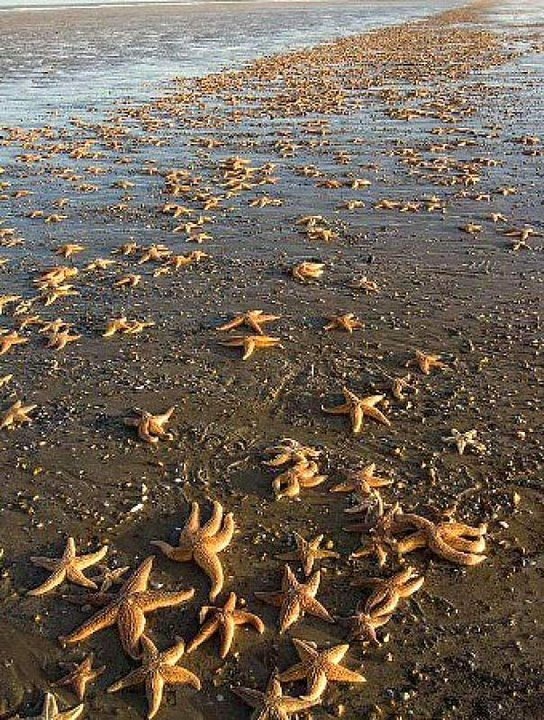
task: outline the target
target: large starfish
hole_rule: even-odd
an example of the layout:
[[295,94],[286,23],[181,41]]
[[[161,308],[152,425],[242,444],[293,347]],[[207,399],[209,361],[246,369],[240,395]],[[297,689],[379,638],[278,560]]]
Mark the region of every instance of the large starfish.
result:
[[193,560],[203,569],[213,583],[209,595],[210,599],[214,600],[223,589],[224,577],[222,566],[217,554],[225,549],[231,541],[234,533],[234,520],[231,512],[223,517],[223,506],[218,502],[214,500],[212,515],[209,521],[201,527],[199,503],[195,502],[192,503],[189,519],[180,534],[177,547],[173,547],[167,543],[159,540],[152,541],[167,557],[177,562],[187,562]]
[[355,580],[352,584],[354,586],[373,586],[374,590],[367,599],[364,605],[365,612],[370,613],[377,613],[381,615],[390,614],[395,610],[401,598],[406,598],[420,589],[424,582],[424,576],[418,576],[413,567],[408,567],[388,578],[363,578]]
[[296,638],[291,638],[301,661],[280,674],[279,679],[283,682],[292,682],[305,679],[307,683],[307,691],[304,697],[311,700],[317,700],[322,695],[330,681],[354,683],[361,683],[367,681],[362,675],[343,667],[339,664],[349,649],[349,644],[337,645],[327,650],[319,651],[309,643]]
[[376,421],[389,427],[391,423],[388,418],[375,407],[379,403],[385,398],[385,395],[374,395],[360,398],[344,386],[343,392],[346,402],[339,406],[332,408],[321,407],[323,411],[330,414],[342,414],[349,415],[352,424],[353,434],[359,434],[362,430],[365,414]]
[[369,494],[372,489],[390,485],[393,481],[387,478],[374,475],[376,468],[376,463],[372,463],[361,468],[347,472],[347,481],[337,484],[330,488],[330,492],[350,492],[359,494],[363,496]]
[[219,331],[226,331],[245,325],[249,327],[259,335],[264,335],[264,332],[261,326],[267,323],[280,319],[281,316],[278,316],[266,314],[261,310],[250,310],[245,313],[238,315],[230,321],[218,328]]
[[301,698],[295,698],[283,695],[281,685],[278,679],[278,672],[274,671],[268,682],[265,692],[263,692],[248,688],[233,688],[233,692],[237,695],[246,703],[255,709],[250,720],[288,720],[293,713],[299,713],[317,704],[317,701]]
[[407,367],[417,365],[423,374],[429,375],[434,368],[443,369],[448,369],[448,365],[441,361],[441,355],[434,355],[426,354],[416,349],[415,354],[415,358],[409,360],[406,364]]
[[52,572],[51,576],[40,586],[27,593],[32,596],[40,596],[60,585],[66,580],[87,588],[97,589],[97,585],[83,574],[83,570],[100,562],[108,552],[108,546],[104,546],[98,552],[78,557],[76,551],[76,546],[73,538],[69,536],[62,558],[31,557],[31,562]]
[[21,401],[18,400],[9,408],[5,411],[0,420],[0,429],[8,428],[12,428],[17,425],[26,422],[31,422],[33,418],[29,417],[29,413],[37,407],[37,405],[33,405],[23,406]]
[[253,354],[255,350],[276,346],[282,347],[280,346],[280,338],[257,334],[259,335],[239,336],[233,336],[227,340],[219,342],[221,345],[229,347],[243,347],[243,353],[242,360],[246,360]]
[[105,665],[93,670],[93,655],[91,654],[84,659],[80,664],[71,663],[72,670],[65,676],[52,684],[56,687],[71,687],[80,701],[84,699],[87,685],[94,682],[97,678],[101,676],[105,670]]
[[322,604],[315,599],[320,583],[320,571],[315,572],[306,583],[299,583],[290,567],[286,565],[284,571],[281,590],[277,592],[256,592],[254,596],[269,604],[281,608],[279,618],[280,635],[284,633],[287,629],[301,618],[306,612],[309,614],[331,623],[335,622],[333,618]]
[[168,410],[161,414],[157,415],[153,415],[147,411],[139,410],[139,417],[133,418],[127,418],[123,421],[126,425],[137,428],[137,432],[140,439],[146,442],[153,444],[158,442],[160,438],[164,437],[171,438],[166,431],[165,426],[170,419],[176,407],[172,406]]
[[202,607],[199,616],[199,621],[202,626],[197,635],[189,644],[187,648],[188,653],[194,650],[218,632],[220,637],[220,656],[223,660],[229,653],[237,626],[250,625],[260,634],[264,633],[265,626],[261,619],[256,615],[236,608],[237,596],[232,591],[223,607],[214,607],[206,606]]
[[142,665],[109,687],[108,692],[112,693],[125,688],[145,683],[148,706],[148,719],[151,720],[157,713],[161,705],[164,687],[166,685],[189,685],[198,690],[202,689],[200,679],[194,674],[185,668],[177,666],[177,662],[181,659],[185,650],[184,641],[180,639],[171,647],[159,653],[156,646],[145,634],[141,636],[142,652]]
[[309,576],[313,569],[316,560],[341,557],[338,553],[331,550],[323,549],[320,546],[324,538],[323,534],[316,536],[313,540],[308,541],[296,532],[293,533],[296,544],[296,550],[278,556],[279,559],[290,561],[294,561],[298,560],[301,563],[305,576]]
[[72,709],[61,712],[58,709],[57,701],[54,695],[46,691],[45,695],[41,715],[32,717],[28,716],[24,717],[17,715],[13,720],[75,720],[80,717],[84,709],[84,705],[80,704]]
[[123,585],[117,595],[101,594],[101,600],[109,600],[109,604],[86,621],[77,629],[67,636],[58,638],[61,643],[74,644],[86,639],[101,630],[116,624],[123,648],[130,656],[135,658],[139,657],[139,645],[140,639],[144,632],[146,623],[146,613],[162,608],[177,606],[191,599],[195,593],[193,588],[186,591],[168,592],[160,590],[147,590],[154,557],[150,556],[144,560]]
[[277,501],[283,497],[295,497],[299,495],[302,488],[313,488],[326,481],[327,475],[318,475],[319,469],[317,465],[314,461],[300,461],[295,465],[273,479],[272,486]]

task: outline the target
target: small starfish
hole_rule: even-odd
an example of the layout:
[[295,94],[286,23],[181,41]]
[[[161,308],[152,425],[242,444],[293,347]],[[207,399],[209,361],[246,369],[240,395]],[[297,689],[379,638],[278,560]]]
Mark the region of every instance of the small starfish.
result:
[[[29,342],[29,338],[21,337],[16,330],[11,332],[0,336],[0,356],[5,355],[13,347],[20,344],[25,344]],[[1,333],[6,331],[0,331]]]
[[386,624],[392,616],[392,613],[381,613],[379,609],[370,613],[366,612],[358,607],[355,615],[345,618],[350,625],[350,631],[347,638],[351,642],[369,642],[376,646],[382,645],[377,636],[376,630]]
[[374,293],[379,293],[380,289],[377,283],[367,278],[367,276],[364,276],[355,280],[351,283],[351,287],[359,289],[363,289],[367,294]]
[[406,598],[420,589],[424,582],[424,576],[418,576],[413,567],[408,567],[386,579],[380,578],[363,578],[355,580],[352,585],[356,587],[367,586],[372,586],[375,588],[364,604],[364,611],[369,614],[376,613],[380,615],[389,615],[394,612],[401,598]]
[[379,411],[375,406],[385,399],[385,395],[374,395],[360,398],[344,386],[343,392],[346,402],[342,405],[332,408],[328,408],[322,407],[323,412],[331,414],[342,414],[349,415],[352,423],[353,434],[358,434],[361,432],[365,415],[367,415],[376,421],[389,427],[391,423],[388,418]]
[[307,683],[307,691],[303,699],[316,700],[320,698],[326,689],[328,682],[336,682],[359,683],[366,682],[366,678],[359,674],[344,667],[339,664],[349,649],[349,644],[338,645],[326,650],[318,651],[312,644],[296,638],[291,638],[301,661],[279,675],[280,682],[292,682],[305,679]]
[[40,586],[27,593],[32,596],[40,596],[60,585],[66,580],[87,588],[97,589],[97,585],[84,575],[82,571],[100,562],[108,552],[108,546],[104,546],[97,552],[77,557],[75,541],[69,536],[62,558],[54,559],[42,557],[31,557],[31,562],[52,572],[51,576]]
[[12,379],[13,378],[13,374],[10,374],[0,377],[0,388],[2,388],[8,384]]
[[153,444],[157,443],[162,437],[171,438],[165,429],[165,425],[170,419],[176,407],[172,406],[168,410],[161,414],[157,415],[153,415],[146,411],[139,410],[140,416],[137,418],[126,418],[124,421],[125,425],[137,428],[138,435],[141,440]]
[[149,327],[152,327],[156,324],[152,321],[145,321],[133,320],[128,322],[127,328],[123,331],[123,335],[124,334],[132,335],[141,333],[144,330]]
[[116,264],[116,261],[110,259],[98,258],[84,268],[85,271],[105,270],[112,265]]
[[304,283],[313,280],[319,279],[323,274],[325,265],[323,263],[319,263],[307,261],[303,261],[292,268],[291,273],[294,279]]
[[[352,553],[353,558],[365,557],[372,555],[376,556],[380,567],[384,566],[387,560],[389,553],[396,548],[396,542],[392,534],[393,529],[397,515],[401,512],[399,504],[395,503],[381,515],[375,525],[370,531],[370,545],[361,547]],[[350,531],[357,531],[358,527],[346,528]],[[368,528],[361,528],[366,532]]]
[[273,467],[278,467],[289,462],[296,462],[307,461],[310,459],[316,459],[321,455],[321,451],[315,448],[309,446],[305,446],[293,439],[289,438],[284,438],[275,445],[266,448],[264,452],[275,454],[275,457],[268,461],[262,461],[267,465]]
[[127,274],[118,279],[113,285],[114,288],[122,288],[126,287],[133,288],[139,285],[141,281],[142,276],[138,274]]
[[283,695],[281,685],[278,679],[278,674],[276,669],[271,675],[264,693],[250,688],[232,688],[233,692],[237,695],[246,703],[256,709],[252,715],[252,720],[288,720],[293,713],[299,713],[307,709],[316,705],[317,701],[300,698],[295,698]]
[[238,315],[232,320],[218,328],[219,331],[226,331],[245,325],[249,327],[259,335],[265,335],[261,325],[278,320],[282,316],[278,316],[266,314],[261,310],[250,310],[245,313]]
[[126,256],[136,254],[140,249],[137,243],[133,242],[129,242],[124,244],[123,244],[118,248],[113,250],[111,254],[120,254]]
[[373,488],[378,488],[388,486],[392,484],[392,480],[375,475],[376,463],[372,463],[364,467],[350,471],[347,475],[347,481],[337,484],[330,488],[330,492],[353,492],[364,496],[370,493]]
[[119,332],[125,332],[129,326],[129,322],[126,316],[123,316],[109,320],[105,331],[102,335],[102,337],[110,337]]
[[359,329],[364,327],[364,323],[358,320],[353,313],[346,313],[348,314],[339,315],[331,317],[329,323],[324,328],[325,332],[334,329],[345,330],[351,335],[355,329]]
[[128,566],[110,569],[108,566],[99,564],[96,568],[100,571],[98,575],[91,578],[95,583],[99,583],[99,592],[104,593],[111,589],[113,585],[118,583],[123,582],[123,577],[130,568]]
[[161,705],[164,685],[189,685],[197,690],[201,689],[200,679],[190,671],[177,665],[185,651],[185,645],[183,639],[178,639],[174,645],[167,649],[159,652],[156,646],[145,634],[141,636],[142,651],[142,665],[109,687],[107,692],[112,693],[128,687],[145,683],[148,706],[148,719],[151,720],[157,713]]
[[64,321],[60,318],[55,319],[57,320],[47,322],[42,325],[38,332],[41,334],[46,333],[51,333],[55,334],[67,330],[72,325]]
[[215,607],[205,606],[200,609],[199,621],[202,626],[198,634],[188,645],[187,652],[191,652],[212,637],[215,633],[219,633],[221,643],[220,648],[220,656],[223,660],[229,653],[237,626],[250,625],[260,634],[264,633],[265,625],[259,617],[246,611],[236,609],[237,596],[232,591],[223,607]]
[[320,548],[324,535],[319,535],[310,541],[305,540],[299,533],[295,532],[293,533],[296,544],[296,550],[285,554],[277,555],[278,559],[293,561],[297,560],[301,563],[305,576],[309,576],[312,572],[316,560],[331,558],[340,558],[339,553],[333,551]]
[[319,570],[315,572],[306,583],[299,583],[290,567],[285,565],[281,591],[277,592],[256,592],[255,596],[266,603],[280,608],[279,622],[280,634],[284,633],[287,629],[301,618],[306,612],[327,622],[334,623],[335,621],[322,604],[317,601],[315,597],[319,588],[321,575]]
[[481,453],[486,451],[486,446],[477,440],[477,430],[475,429],[465,432],[461,432],[455,428],[451,428],[451,436],[441,438],[448,445],[455,445],[459,455],[463,455],[466,448],[472,448],[477,452]]
[[231,347],[243,347],[244,351],[242,358],[242,360],[246,360],[252,355],[255,350],[276,346],[282,347],[280,346],[281,339],[265,335],[251,335],[249,336],[233,336],[228,340],[219,342],[221,345]]
[[409,373],[402,377],[397,377],[393,378],[391,389],[392,394],[394,398],[401,402],[406,402],[407,398],[404,394],[405,390],[412,390],[415,396],[419,392],[416,386],[411,384],[411,374]]
[[73,243],[68,243],[61,246],[56,249],[56,254],[61,255],[65,258],[69,258],[76,254],[81,252],[85,250],[85,246],[79,244]]
[[222,566],[217,554],[225,549],[231,541],[234,533],[234,523],[233,514],[229,513],[223,517],[223,508],[220,502],[214,501],[212,515],[209,521],[201,527],[199,503],[195,502],[192,503],[190,515],[186,524],[179,536],[178,545],[174,547],[162,541],[155,540],[151,543],[157,547],[169,558],[177,562],[187,562],[193,560],[203,569],[213,583],[209,596],[211,600],[215,599],[223,589],[224,577]]
[[95,657],[91,654],[84,659],[79,665],[71,663],[72,670],[65,676],[52,684],[55,687],[70,687],[77,696],[80,701],[84,699],[86,688],[89,683],[93,683],[96,679],[102,675],[106,668],[105,666],[95,669],[91,668]]
[[68,343],[77,341],[83,336],[79,334],[70,335],[68,330],[63,331],[49,334],[47,347],[56,350],[60,350],[66,347]]
[[327,479],[327,475],[318,475],[319,469],[315,462],[303,460],[279,475],[272,481],[272,488],[275,494],[276,500],[286,497],[295,497],[299,495],[302,488],[312,488],[317,486],[322,483]]
[[6,428],[12,428],[16,425],[26,422],[31,422],[33,419],[29,417],[29,413],[37,407],[36,405],[23,406],[21,401],[17,400],[11,407],[6,410],[0,420],[0,430]]
[[412,366],[417,364],[423,374],[428,375],[430,374],[433,368],[444,369],[448,369],[448,365],[442,362],[439,355],[434,355],[426,354],[416,349],[414,358],[406,363],[406,367]]
[[19,715],[15,716],[14,720],[75,720],[80,717],[84,710],[84,705],[81,704],[72,709],[61,712],[59,711],[56,699],[54,695],[48,692],[45,695],[41,715],[32,717],[28,716],[23,718]]
[[109,603],[85,622],[77,629],[65,637],[58,637],[62,644],[75,644],[90,637],[99,631],[116,624],[122,646],[126,653],[134,658],[138,658],[140,639],[144,633],[146,622],[146,613],[159,609],[177,606],[191,599],[194,595],[194,588],[186,591],[168,592],[160,590],[147,590],[154,557],[150,556],[144,560],[123,585],[117,595],[100,593],[100,604]]

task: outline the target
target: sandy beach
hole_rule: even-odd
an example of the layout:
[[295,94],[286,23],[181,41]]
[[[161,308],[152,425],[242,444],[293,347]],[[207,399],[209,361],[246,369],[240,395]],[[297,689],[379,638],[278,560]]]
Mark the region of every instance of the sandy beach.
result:
[[[145,633],[161,650],[198,635],[201,606],[222,606],[235,591],[240,609],[260,617],[265,631],[238,626],[229,655],[221,660],[217,635],[183,656],[179,663],[200,679],[201,689],[166,687],[158,720],[249,718],[253,709],[234,691],[241,687],[263,691],[276,667],[282,673],[299,661],[292,638],[315,643],[319,650],[350,642],[341,665],[365,677],[365,683],[330,682],[317,703],[291,717],[408,720],[524,720],[542,717],[543,663],[537,634],[543,588],[542,299],[544,103],[544,11],[523,22],[502,0],[481,0],[421,19],[278,54],[267,53],[243,66],[192,78],[164,79],[160,94],[143,102],[124,98],[83,115],[0,128],[0,465],[2,469],[0,617],[0,719],[40,716],[45,691],[54,691],[63,712],[80,701],[68,687],[52,687],[67,672],[62,663],[80,662],[91,653],[104,671],[87,690],[82,718],[132,720],[148,716],[144,685],[108,694],[107,688],[140,664],[123,650],[115,626],[68,645],[60,642],[107,604],[121,585],[106,587],[94,565],[83,575],[98,578],[94,591],[67,581],[40,596],[27,595],[49,577],[30,557],[60,558],[70,536],[81,556],[108,545],[107,568],[128,568],[121,581],[153,554],[150,590],[196,593],[184,603],[148,613]],[[254,594],[279,592],[288,554],[295,550],[295,533],[309,540],[323,534],[323,548],[339,555],[314,562],[321,573],[317,598],[335,622],[326,622],[309,612],[280,634],[278,609]],[[214,500],[234,517],[235,535],[218,555],[225,575],[222,590],[210,601],[210,576],[197,563],[169,560],[152,541],[175,544],[196,501],[206,523]],[[356,583],[391,576],[410,567],[423,585],[397,603],[374,642],[348,640],[350,619],[367,604],[371,589]],[[311,477],[288,498],[274,495],[287,465],[267,466],[280,439],[289,438],[316,452],[290,459]],[[344,387],[360,398],[378,396],[379,416],[369,411],[358,433],[355,415],[326,413],[345,402]],[[330,491],[371,464],[392,483],[357,494]],[[477,541],[460,535],[440,554],[423,521],[434,529],[460,523],[478,530]],[[258,327],[219,328],[254,309],[278,318]],[[387,515],[393,519],[382,566],[375,550]],[[308,692],[304,681],[284,682],[283,693],[298,699]],[[288,561],[299,583],[308,582],[300,561]],[[158,430],[149,419],[175,409]],[[402,519],[416,515],[410,533],[403,536]],[[19,423],[13,406],[30,408]],[[261,348],[263,336],[280,341]]]

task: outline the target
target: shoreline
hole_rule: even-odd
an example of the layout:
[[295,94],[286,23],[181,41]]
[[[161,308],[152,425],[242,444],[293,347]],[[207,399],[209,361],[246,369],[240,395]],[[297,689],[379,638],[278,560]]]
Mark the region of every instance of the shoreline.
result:
[[[14,373],[0,394],[0,413],[17,398],[36,406],[30,423],[0,434],[5,481],[2,514],[3,573],[0,583],[0,627],[9,639],[0,652],[7,669],[0,681],[0,718],[39,711],[42,695],[60,675],[59,661],[81,660],[91,649],[107,671],[88,693],[88,712],[96,720],[135,720],[146,713],[142,688],[110,695],[104,689],[135,666],[123,653],[113,630],[66,651],[56,642],[92,614],[62,599],[74,586],[37,599],[25,595],[46,576],[29,562],[30,555],[58,556],[70,534],[83,554],[107,543],[115,565],[135,567],[152,552],[151,539],[172,540],[186,520],[190,501],[200,501],[207,519],[212,497],[234,513],[238,533],[222,555],[226,581],[220,604],[232,589],[266,622],[264,635],[238,630],[234,655],[220,662],[214,640],[180,662],[202,679],[203,690],[168,692],[158,718],[246,718],[251,711],[230,692],[233,687],[263,688],[275,665],[284,670],[296,661],[290,636],[328,646],[345,642],[345,627],[306,617],[286,635],[278,635],[278,610],[258,602],[253,593],[278,589],[284,564],[276,556],[293,549],[293,533],[325,536],[342,558],[323,561],[319,599],[335,616],[348,617],[365,595],[351,585],[355,578],[387,577],[404,566],[391,557],[382,570],[373,559],[351,556],[365,538],[343,531],[356,500],[328,492],[351,468],[372,463],[394,483],[382,489],[385,502],[434,521],[449,515],[475,527],[487,522],[487,560],[477,567],[460,567],[420,549],[405,558],[425,577],[423,590],[399,606],[376,647],[353,644],[344,664],[368,677],[364,686],[332,684],[311,717],[523,720],[537,712],[542,667],[533,636],[541,587],[539,539],[544,528],[537,402],[542,236],[529,235],[524,246],[506,232],[530,225],[542,234],[544,215],[533,192],[539,177],[540,143],[527,140],[537,134],[543,104],[530,93],[544,75],[542,60],[523,66],[530,53],[514,52],[508,28],[497,35],[477,9],[494,6],[486,1],[418,21],[251,61],[245,68],[171,82],[169,92],[144,103],[117,103],[106,117],[74,120],[70,126],[6,131],[1,217],[24,242],[0,246],[2,292],[35,298],[37,276],[52,265],[76,266],[75,294],[45,307],[38,298],[25,316],[62,317],[81,338],[58,352],[48,349],[35,324],[19,330],[28,341],[0,357],[0,377]],[[188,641],[196,635],[198,610],[207,603],[208,579],[193,563],[175,564],[156,556],[152,583],[168,590],[196,587],[194,602],[149,616],[148,632],[162,649],[180,634]],[[319,465],[328,480],[296,498],[275,500],[263,450],[284,436],[322,449]],[[283,347],[260,350],[244,362],[217,327],[253,307],[282,317],[269,327]],[[321,412],[340,403],[345,384],[358,395],[385,395],[381,407],[391,427],[366,421],[361,436],[351,435],[349,419]],[[168,429],[174,436],[149,447],[122,421],[135,407],[157,413],[176,406]],[[140,334],[102,338],[107,320],[123,315],[155,323]],[[148,248],[161,244],[177,257],[198,250],[207,256],[174,270],[167,260],[141,262]],[[443,440],[454,430],[476,430],[485,450],[460,455]],[[426,376],[406,366],[417,349],[440,354],[448,369]],[[366,325],[352,334],[322,329],[330,316],[352,312]],[[302,260],[323,263],[323,277],[307,284],[295,281],[290,270]],[[405,403],[391,394],[391,380],[412,373]],[[21,327],[12,303],[0,315],[5,330]],[[132,272],[143,276],[134,289],[115,290],[114,283]],[[85,249],[67,260],[54,253],[66,243],[80,243]],[[254,170],[228,176],[233,156]],[[320,215],[317,234],[299,223],[306,215]],[[136,255],[111,254],[130,241],[138,244]],[[115,261],[115,265],[85,270],[98,257]],[[62,708],[75,706],[75,695],[61,690]],[[304,684],[284,686],[288,695],[303,695]],[[45,223],[50,214],[68,217]]]

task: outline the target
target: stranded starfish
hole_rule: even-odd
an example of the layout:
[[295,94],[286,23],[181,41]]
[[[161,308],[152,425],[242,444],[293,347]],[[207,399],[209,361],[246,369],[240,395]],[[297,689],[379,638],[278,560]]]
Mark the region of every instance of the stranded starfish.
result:
[[426,354],[416,349],[414,358],[406,363],[406,367],[412,366],[417,364],[423,374],[428,375],[430,374],[433,368],[446,369],[449,367],[440,360],[441,355],[432,355]]
[[316,459],[321,455],[321,451],[310,446],[305,446],[293,439],[289,438],[284,438],[276,444],[265,449],[265,453],[275,454],[275,457],[268,461],[262,461],[267,465],[273,467],[278,467],[289,462],[296,462],[307,461],[310,459]]
[[126,425],[137,428],[138,435],[141,440],[150,443],[157,443],[161,437],[165,437],[170,438],[171,436],[165,431],[165,426],[176,408],[172,405],[164,414],[154,415],[146,411],[138,410],[140,417],[136,418],[127,418],[123,421]]
[[246,703],[255,709],[250,720],[288,720],[293,713],[299,713],[317,704],[317,701],[307,699],[284,696],[282,690],[278,677],[277,669],[271,675],[264,693],[250,688],[233,688],[233,692],[237,695]]
[[144,560],[123,585],[117,595],[101,594],[101,600],[109,601],[108,605],[99,611],[85,622],[77,629],[65,637],[59,637],[59,642],[71,645],[77,643],[90,637],[101,630],[116,624],[118,629],[121,643],[125,652],[134,658],[138,658],[140,639],[144,632],[146,623],[146,613],[162,608],[177,606],[191,599],[195,593],[193,588],[186,591],[168,592],[160,590],[147,590],[154,557],[150,556]]
[[283,682],[292,682],[305,679],[307,683],[307,691],[303,699],[316,700],[321,697],[327,686],[328,682],[338,682],[359,683],[366,682],[365,678],[360,674],[338,665],[349,649],[349,644],[335,646],[327,650],[319,651],[309,643],[296,638],[291,638],[301,661],[280,674],[279,679]]
[[453,427],[451,431],[451,436],[441,438],[448,445],[456,445],[459,455],[463,455],[466,448],[472,448],[477,452],[485,452],[486,446],[477,440],[477,430],[474,429],[463,433]]
[[219,633],[221,643],[220,648],[220,656],[223,660],[229,653],[237,626],[250,625],[260,634],[264,633],[265,625],[259,617],[251,613],[236,608],[237,595],[231,592],[224,606],[220,607],[203,606],[199,614],[199,621],[202,626],[198,634],[189,644],[187,648],[188,653],[194,650],[209,639],[216,633]]
[[301,618],[306,612],[327,622],[334,623],[335,621],[326,609],[315,599],[320,583],[320,571],[315,572],[306,583],[299,583],[290,567],[285,565],[281,591],[277,592],[256,592],[255,596],[266,603],[280,608],[279,622],[280,634],[284,633],[287,629]]
[[277,556],[280,559],[290,561],[300,560],[305,576],[309,576],[313,569],[316,560],[331,558],[338,558],[341,556],[336,552],[320,548],[324,535],[319,535],[310,541],[305,540],[299,533],[293,532],[296,544],[296,550],[288,553]]
[[387,478],[380,477],[375,475],[376,463],[372,463],[364,467],[351,471],[347,475],[347,481],[337,484],[330,488],[330,492],[351,492],[359,494],[363,496],[369,494],[372,489],[391,485],[393,481]]
[[325,265],[323,263],[319,263],[307,261],[303,261],[292,268],[291,273],[294,279],[304,283],[312,280],[319,279],[323,274]]
[[156,540],[151,543],[159,548],[167,557],[177,562],[187,562],[193,560],[203,569],[213,583],[209,596],[212,601],[218,596],[222,589],[224,581],[223,569],[217,554],[228,546],[232,539],[234,532],[234,522],[232,512],[223,517],[223,506],[218,502],[214,500],[212,515],[209,521],[201,528],[199,503],[195,502],[192,503],[190,516],[179,537],[177,548],[164,542]]
[[61,584],[66,580],[88,588],[97,589],[97,585],[84,575],[82,571],[100,562],[108,552],[107,545],[94,553],[77,557],[76,546],[73,538],[69,536],[62,558],[54,559],[42,557],[31,557],[31,562],[52,572],[51,576],[40,586],[28,592],[28,595],[35,596],[43,595]]
[[79,665],[72,663],[70,665],[72,669],[69,674],[60,679],[53,684],[54,687],[70,687],[77,696],[80,701],[84,699],[87,685],[94,682],[97,678],[101,676],[105,670],[105,666],[95,669],[92,668],[94,656],[91,654],[84,659]]
[[251,335],[249,336],[233,336],[228,340],[219,342],[222,345],[232,347],[243,347],[244,351],[242,358],[244,361],[252,355],[255,350],[275,346],[280,346],[280,339],[265,335]]
[[6,428],[12,428],[16,425],[26,422],[31,422],[32,418],[29,417],[29,413],[37,407],[37,405],[22,406],[22,401],[18,400],[9,408],[5,411],[0,421],[0,430]]
[[318,475],[319,469],[315,462],[303,460],[279,475],[272,481],[272,488],[275,494],[277,501],[283,497],[295,497],[299,495],[302,488],[310,488],[315,487],[325,481],[327,477],[326,475]]
[[363,578],[355,580],[352,585],[357,587],[366,586],[372,586],[375,588],[364,604],[364,609],[367,614],[376,613],[380,615],[386,615],[394,612],[401,598],[406,598],[420,589],[424,581],[424,577],[417,575],[414,567],[409,567],[386,579],[378,578]]
[[180,639],[172,646],[160,653],[155,645],[145,634],[141,636],[142,651],[142,665],[109,687],[107,692],[112,693],[125,688],[145,683],[148,706],[148,719],[151,720],[157,713],[161,705],[164,687],[166,685],[189,685],[197,690],[201,690],[201,683],[199,678],[187,669],[177,666],[177,662],[181,659],[185,650],[184,641]]
[[359,329],[364,327],[364,323],[357,319],[353,313],[346,313],[348,314],[339,315],[331,317],[329,323],[323,329],[327,331],[335,329],[344,330],[351,334],[352,334],[354,329]]
[[29,717],[29,716],[23,718],[19,715],[15,716],[14,720],[75,720],[80,717],[80,716],[84,710],[84,705],[81,704],[72,709],[61,712],[59,711],[56,699],[54,695],[48,692],[45,695],[41,714],[38,716]]
[[1,335],[4,331],[0,330],[0,357],[5,354],[13,347],[20,344],[25,344],[29,342],[29,339],[24,337],[20,336],[17,331],[13,331],[7,334]]
[[376,646],[380,646],[381,644],[377,637],[376,630],[386,624],[392,616],[392,613],[382,613],[380,607],[370,613],[363,610],[358,605],[356,614],[345,619],[350,624],[350,629],[347,640],[351,641],[355,641],[364,643],[369,642]]
[[219,331],[226,331],[245,325],[249,327],[259,335],[264,335],[261,325],[280,319],[281,316],[278,316],[266,314],[261,310],[250,310],[245,313],[238,315],[232,320],[223,325],[218,328]]
[[342,405],[332,408],[321,407],[323,411],[330,414],[342,414],[349,415],[351,420],[354,435],[361,432],[365,415],[367,415],[376,421],[389,427],[391,423],[375,406],[385,399],[385,395],[374,395],[360,398],[344,386],[343,392],[346,402]]

